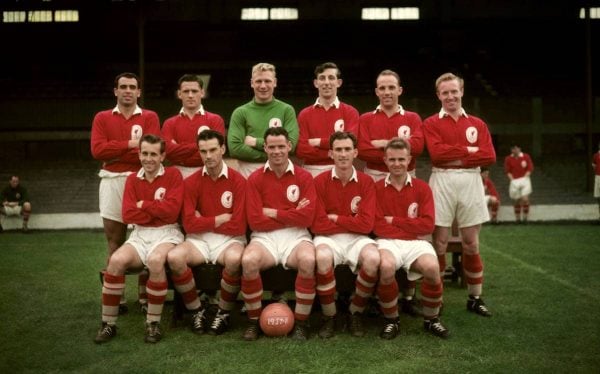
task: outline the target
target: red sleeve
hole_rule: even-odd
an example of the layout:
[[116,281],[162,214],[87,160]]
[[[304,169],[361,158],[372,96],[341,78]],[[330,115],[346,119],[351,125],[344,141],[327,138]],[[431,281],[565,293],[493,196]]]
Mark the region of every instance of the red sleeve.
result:
[[480,121],[478,143],[477,141],[478,150],[477,152],[471,153],[465,158],[463,160],[463,165],[468,168],[475,167],[486,166],[492,164],[496,162],[496,157],[495,150],[493,145],[491,136],[489,132],[485,123]]
[[361,180],[361,199],[358,208],[358,213],[351,216],[339,216],[336,223],[347,231],[365,234],[369,234],[373,229],[375,219],[376,205],[376,197],[375,186],[372,178],[367,176],[368,177]]
[[125,223],[129,223],[143,225],[151,222],[153,217],[148,213],[137,207],[137,202],[138,200],[136,186],[136,175],[135,173],[128,176],[126,180],[124,191],[122,209],[122,215]]
[[409,139],[409,142],[411,146],[411,155],[414,160],[423,153],[425,140],[424,138],[422,121],[418,114],[414,113],[414,115],[412,119],[413,127],[411,130],[411,135]]
[[373,118],[374,118],[372,113],[365,113],[360,117],[359,121],[358,130],[359,128],[358,144],[359,158],[366,162],[381,163],[383,159],[383,149],[379,148],[375,148],[371,143],[372,139],[370,131],[370,126],[372,126]]
[[343,105],[342,108],[344,108],[344,121],[345,123],[344,130],[352,133],[358,137],[359,135],[359,114],[357,110],[353,107],[349,105]]
[[527,161],[528,168],[527,169],[530,173],[534,170],[534,166],[531,157],[527,154],[525,154]]
[[328,140],[326,141],[327,145],[326,149],[322,149],[323,145],[324,139],[320,138],[320,147],[314,147],[309,144],[310,134],[308,120],[309,122],[309,110],[311,106],[302,110],[298,116],[299,136],[298,144],[296,150],[296,155],[301,159],[310,164],[321,160],[328,157]]
[[184,180],[184,191],[183,214],[182,221],[186,233],[201,233],[211,231],[213,231],[215,226],[215,217],[196,216],[195,212],[200,210],[199,203],[201,200],[202,189],[198,186],[199,179],[197,178],[200,174],[194,173],[193,175]]
[[310,227],[314,219],[317,197],[313,179],[309,173],[299,168],[296,169],[297,176],[296,180],[300,189],[300,195],[298,199],[298,203],[305,198],[310,201],[308,205],[300,209],[290,208],[292,209],[278,209],[277,212],[276,220],[282,223],[286,226],[295,227],[302,227],[306,228]]
[[490,180],[488,179],[486,182],[489,194],[495,197],[499,200],[499,195],[495,187],[494,183]]
[[91,136],[91,152],[94,159],[105,161],[117,158],[128,152],[128,139],[124,140],[109,140],[109,134],[108,121],[110,118],[111,113],[106,111],[97,113],[93,121]]
[[[245,209],[246,187],[246,180],[241,175],[237,175],[234,179],[230,176],[233,182],[233,208],[231,213],[232,215],[231,220],[216,228],[215,231],[222,234],[234,236],[245,235],[247,226]],[[231,169],[229,172],[232,173]]]
[[432,233],[434,229],[435,215],[435,211],[433,197],[431,189],[424,183],[422,184],[414,184],[419,187],[416,193],[418,194],[417,199],[419,205],[418,216],[414,218],[404,217],[394,217],[392,223],[397,229],[414,235],[421,236],[428,235]]
[[[338,225],[332,221],[328,218],[324,203],[320,192],[317,192],[317,201],[315,209],[315,218],[311,226],[311,231],[316,234],[327,234],[340,232],[339,231]],[[318,183],[315,179],[316,190],[318,191],[322,191]]]
[[462,159],[468,156],[468,151],[466,146],[458,145],[450,145],[443,141],[442,135],[440,132],[440,127],[437,118],[437,114],[425,120],[423,127],[423,131],[427,148],[433,163],[443,163]]
[[155,217],[166,223],[174,223],[178,220],[180,213],[183,200],[184,189],[183,184],[183,179],[180,173],[177,169],[167,168],[164,175],[161,177],[169,178],[168,187],[164,196],[161,200],[144,201],[141,210],[148,213],[150,216]]
[[248,178],[246,192],[246,214],[248,223],[252,231],[269,231],[282,228],[282,226],[271,218],[264,215],[262,210],[264,205],[260,192],[262,187],[260,181],[262,174],[261,168]]

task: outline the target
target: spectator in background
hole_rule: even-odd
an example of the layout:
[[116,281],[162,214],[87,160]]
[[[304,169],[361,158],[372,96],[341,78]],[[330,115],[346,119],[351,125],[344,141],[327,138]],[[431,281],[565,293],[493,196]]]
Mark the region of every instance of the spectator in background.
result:
[[288,133],[292,148],[290,154],[295,150],[298,140],[298,126],[294,108],[290,105],[275,98],[274,91],[277,86],[277,82],[275,66],[268,63],[258,63],[252,67],[251,86],[254,91],[254,98],[249,102],[236,108],[231,116],[228,132],[228,146],[230,156],[238,160],[240,173],[246,178],[254,171],[262,167],[267,159],[267,155],[264,149],[264,136],[266,129],[274,127],[283,127]]
[[435,228],[433,234],[433,243],[438,256],[439,267],[442,272],[446,269],[446,252],[449,236],[449,230],[455,219],[460,230],[463,250],[462,262],[467,283],[468,298],[466,307],[468,311],[487,317],[492,315],[482,299],[483,265],[479,250],[479,235],[481,224],[489,219],[489,213],[484,198],[484,193],[480,173],[480,167],[492,164],[496,161],[496,155],[487,125],[481,119],[467,113],[462,106],[462,98],[464,94],[464,83],[463,79],[451,73],[445,73],[436,79],[436,94],[442,106],[440,111],[426,119],[423,126],[427,146],[432,162],[432,172],[429,183],[433,192],[435,207]]
[[339,131],[346,131],[358,136],[358,111],[353,107],[340,101],[337,95],[338,88],[342,86],[341,72],[334,62],[326,62],[316,67],[313,83],[318,91],[318,97],[314,104],[303,109],[298,115],[299,137],[296,153],[297,157],[303,161],[303,167],[315,177],[322,172],[333,168],[333,161],[330,156],[330,148],[329,139],[332,134]]
[[[2,204],[0,207],[0,214],[4,216],[17,216],[22,215],[23,219],[22,230],[24,233],[28,232],[28,223],[32,209],[28,194],[27,189],[20,184],[20,178],[16,175],[12,175],[9,180],[8,186],[7,186],[2,190],[1,197]],[[0,224],[0,232],[4,231],[3,230],[1,223]]]
[[398,137],[408,140],[412,148],[411,161],[408,172],[415,177],[416,159],[422,152],[424,147],[424,141],[421,117],[416,113],[405,110],[399,103],[399,98],[403,92],[399,75],[391,70],[384,70],[377,76],[375,93],[379,99],[379,104],[375,110],[361,115],[359,121],[359,134],[358,157],[366,162],[365,173],[372,176],[375,181],[382,179],[387,175],[388,170],[383,159],[385,147],[391,138]]
[[481,176],[484,187],[485,198],[490,212],[491,220],[492,224],[496,224],[498,222],[497,219],[498,210],[500,205],[500,198],[494,184],[489,176],[490,172],[488,168],[482,166],[481,171]]
[[177,222],[183,201],[184,188],[181,173],[173,167],[164,167],[162,163],[165,158],[165,141],[158,136],[151,134],[144,134],[139,143],[139,160],[141,167],[137,173],[128,176],[125,184],[122,211],[124,221],[135,226],[129,238],[110,258],[103,278],[102,299],[102,324],[94,340],[98,345],[109,341],[117,335],[116,321],[118,317],[119,301],[125,289],[125,272],[129,269],[140,269],[146,266],[150,275],[147,283],[148,301],[145,342],[156,343],[161,340],[162,334],[160,327],[161,316],[168,286],[165,269],[165,265],[169,251],[184,239]]
[[224,135],[225,131],[224,121],[222,117],[216,114],[206,111],[201,103],[205,95],[204,83],[200,76],[192,74],[185,74],[178,81],[177,97],[181,100],[182,107],[179,113],[165,121],[161,131],[166,143],[166,157],[170,163],[180,170],[184,179],[200,169],[204,165],[198,150],[197,136],[204,130],[209,129],[215,130]]
[[[130,73],[122,73],[115,78],[113,91],[117,101],[115,108],[97,113],[93,121],[91,133],[91,153],[94,158],[102,162],[102,166],[99,175],[101,179],[99,190],[99,206],[108,247],[107,263],[111,255],[126,241],[127,225],[123,221],[122,212],[123,193],[127,176],[138,171],[140,167],[139,152],[139,142],[143,135],[149,134],[160,135],[160,122],[156,113],[139,107],[137,102],[141,94],[141,83],[137,75]],[[138,300],[143,311],[147,308],[146,282],[148,278],[147,272],[141,272],[138,278],[138,287],[139,291]],[[121,314],[127,312],[126,302],[123,296],[119,310]]]
[[513,202],[516,223],[527,223],[530,207],[530,203],[529,196],[532,192],[532,186],[530,176],[534,168],[533,163],[530,157],[527,153],[522,152],[520,147],[516,144],[511,146],[511,153],[504,159],[504,169],[506,174],[510,181],[509,188],[509,195]]
[[595,176],[595,180],[593,196],[597,199],[599,207],[599,213],[600,211],[600,143],[598,143],[598,152],[595,153],[593,157],[592,164],[593,169],[594,167]]

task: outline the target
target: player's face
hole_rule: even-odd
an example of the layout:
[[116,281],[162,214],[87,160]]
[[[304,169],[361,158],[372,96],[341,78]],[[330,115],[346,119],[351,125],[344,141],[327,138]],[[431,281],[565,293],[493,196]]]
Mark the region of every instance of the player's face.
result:
[[407,169],[411,159],[410,153],[405,149],[395,149],[391,148],[386,150],[384,157],[384,161],[392,177],[403,177],[407,173]]
[[9,182],[9,185],[13,188],[14,188],[18,187],[19,183],[19,178],[17,177],[12,177]]
[[196,111],[200,108],[201,104],[201,100],[204,96],[204,90],[200,87],[199,83],[194,81],[195,82],[182,82],[179,89],[177,93],[178,97],[182,102],[183,107],[188,110],[192,110]]
[[277,80],[274,73],[270,71],[259,71],[252,76],[251,82],[251,86],[254,90],[255,100],[260,103],[264,103],[269,102],[273,99],[274,90],[277,85]]
[[117,99],[117,103],[122,106],[135,106],[137,103],[137,99],[141,96],[141,91],[139,88],[137,80],[134,78],[130,78],[122,77],[118,80],[118,84],[116,88],[114,88],[114,94]]
[[520,147],[515,147],[517,146],[513,147],[512,146],[511,151],[512,155],[516,157],[521,153],[521,151]]
[[380,105],[385,108],[394,108],[397,106],[402,90],[395,76],[391,75],[380,75],[377,79],[375,92],[380,101]]
[[453,113],[459,111],[462,107],[462,103],[463,91],[460,87],[459,81],[455,79],[441,82],[438,86],[437,93],[438,98],[440,101],[444,110],[449,113]]
[[145,173],[151,175],[155,175],[158,171],[165,157],[165,153],[161,153],[160,143],[153,144],[143,141],[140,146],[139,157],[141,164],[144,169]]
[[264,149],[268,157],[269,163],[272,167],[287,165],[288,161],[288,155],[292,148],[291,144],[284,135],[273,136],[269,135],[266,139],[264,145]]
[[198,143],[200,155],[205,165],[209,169],[216,168],[221,164],[223,156],[225,152],[225,146],[220,146],[218,139],[209,139],[207,140],[200,140]]
[[335,167],[344,169],[351,168],[353,164],[353,162],[357,155],[358,151],[353,145],[352,139],[341,139],[339,140],[335,140],[332,145],[332,149],[330,151],[330,156],[334,161]]
[[337,90],[342,84],[342,80],[337,77],[337,69],[329,68],[318,74],[317,78],[313,81],[314,85],[318,90],[319,96],[326,99],[334,99],[337,95]]

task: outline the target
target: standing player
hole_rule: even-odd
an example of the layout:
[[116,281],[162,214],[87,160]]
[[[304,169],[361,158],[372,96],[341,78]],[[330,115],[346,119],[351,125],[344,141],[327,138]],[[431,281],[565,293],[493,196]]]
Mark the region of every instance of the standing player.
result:
[[449,235],[449,229],[456,218],[461,234],[463,252],[462,261],[467,281],[468,297],[467,310],[483,316],[492,316],[481,298],[483,278],[483,265],[479,251],[479,235],[481,224],[489,219],[480,173],[480,167],[490,165],[496,161],[496,155],[487,126],[482,120],[472,115],[468,115],[461,105],[464,92],[464,80],[451,73],[445,73],[436,80],[436,94],[442,106],[441,111],[425,119],[423,127],[427,146],[432,162],[432,174],[429,182],[433,193],[435,205],[435,229],[433,233],[433,243],[438,256],[439,267],[442,271],[447,268],[445,257]]
[[138,172],[127,177],[123,200],[122,213],[125,222],[134,224],[134,229],[129,238],[110,258],[104,277],[102,293],[102,325],[95,338],[95,343],[104,343],[116,336],[117,330],[116,325],[120,299],[125,287],[125,271],[129,269],[139,269],[146,266],[150,275],[147,282],[148,304],[145,341],[149,343],[155,343],[161,340],[160,318],[167,293],[167,281],[165,271],[165,264],[168,252],[176,245],[183,241],[183,236],[177,223],[183,199],[183,186],[181,174],[177,169],[169,167],[165,168],[162,164],[165,157],[165,141],[156,135],[146,134],[139,141],[139,157],[142,167]]
[[254,91],[254,98],[249,102],[235,109],[232,114],[228,131],[228,144],[230,156],[238,160],[240,173],[247,178],[253,171],[262,167],[267,158],[264,148],[263,136],[268,128],[277,127],[283,127],[288,132],[292,147],[291,152],[295,149],[298,139],[298,126],[294,108],[290,105],[279,100],[274,97],[274,90],[277,86],[275,66],[267,63],[259,63],[252,67],[251,87]]
[[257,340],[260,331],[258,321],[261,313],[263,288],[260,271],[282,264],[284,268],[293,268],[298,270],[295,286],[296,300],[293,338],[305,341],[308,337],[308,321],[315,295],[315,251],[310,234],[307,229],[313,222],[317,197],[312,177],[307,171],[293,164],[289,159],[292,146],[286,130],[280,127],[267,129],[264,138],[264,149],[269,159],[262,168],[255,171],[248,179],[248,186],[246,196],[246,211],[249,225],[252,231],[251,239],[242,256],[242,267],[243,271],[241,287],[249,321],[243,336],[244,340]]
[[[2,190],[0,197],[0,214],[7,216],[17,216],[22,215],[23,219],[22,226],[22,230],[24,233],[28,232],[28,223],[32,209],[28,194],[27,189],[20,184],[19,176],[15,175],[12,175],[9,180],[9,184]],[[1,223],[0,225],[0,232],[3,231]]]
[[409,281],[415,281],[423,276],[421,288],[424,323],[425,330],[442,339],[448,337],[448,331],[441,323],[438,317],[442,301],[443,287],[435,251],[429,242],[418,238],[431,234],[434,228],[434,204],[431,189],[426,183],[408,174],[411,156],[410,145],[405,139],[394,138],[385,146],[384,159],[389,171],[388,177],[376,183],[377,199],[377,213],[374,231],[377,236],[377,242],[381,258],[379,285],[376,290],[386,322],[380,336],[385,339],[392,339],[396,337],[399,329],[398,312],[398,287],[395,274],[398,269],[402,268],[406,271]]
[[385,177],[388,171],[383,159],[383,150],[391,138],[398,137],[405,139],[411,144],[412,160],[409,166],[409,173],[415,177],[416,158],[423,152],[424,142],[421,117],[416,113],[405,110],[399,103],[399,98],[403,91],[399,76],[396,72],[389,70],[384,70],[377,76],[375,92],[380,101],[375,111],[362,114],[359,120],[359,142],[358,149],[360,158],[366,162],[365,173],[372,176],[375,182]]
[[303,167],[315,177],[322,172],[334,166],[329,154],[330,149],[329,139],[330,135],[337,131],[348,131],[358,135],[358,111],[353,107],[340,101],[337,95],[338,88],[342,85],[341,72],[334,62],[326,62],[316,67],[313,83],[318,90],[318,98],[314,104],[303,109],[298,115],[299,137],[296,156],[304,162]]
[[595,176],[595,180],[593,196],[597,199],[599,208],[599,213],[600,211],[600,142],[598,145],[598,152],[595,153],[593,157],[592,164],[593,169],[594,167]]
[[498,223],[497,218],[498,211],[500,204],[500,198],[494,184],[490,178],[489,173],[490,175],[489,169],[485,167],[481,167],[481,176],[484,187],[485,198],[489,211],[490,211],[491,221],[494,224]]
[[[192,330],[202,335],[208,327],[210,333],[215,335],[222,334],[228,327],[230,319],[229,315],[235,304],[240,287],[241,267],[241,257],[246,241],[245,192],[246,180],[237,172],[226,165],[222,158],[225,153],[225,140],[222,134],[215,130],[204,130],[198,136],[198,148],[204,164],[202,170],[193,174],[185,180],[185,193],[183,209],[183,223],[186,233],[186,240],[169,253],[168,261],[172,274],[172,279],[176,289],[182,296],[186,307],[194,312],[192,320]],[[190,268],[206,262],[218,263],[224,266],[221,282],[219,309],[213,321],[207,326],[205,311],[201,306],[192,272]]]
[[[375,92],[380,101],[375,111],[362,114],[359,120],[359,157],[366,162],[365,173],[372,176],[376,182],[387,175],[388,169],[383,159],[385,147],[390,139],[397,137],[405,139],[411,144],[412,156],[408,171],[411,175],[415,177],[416,159],[422,152],[424,147],[424,138],[422,130],[422,122],[420,116],[416,113],[405,110],[399,103],[399,98],[403,92],[399,75],[391,70],[384,70],[377,76]],[[420,314],[413,298],[415,294],[416,283],[408,281],[403,292],[404,296],[401,300],[402,311],[413,316]]]
[[504,169],[506,174],[510,181],[509,188],[509,197],[513,200],[515,217],[517,223],[527,223],[530,205],[529,196],[532,191],[530,176],[533,170],[533,163],[529,155],[521,151],[521,148],[517,145],[511,145],[511,154],[505,157],[504,164]]
[[[160,134],[160,128],[159,119],[155,112],[146,109],[142,110],[136,103],[141,94],[141,85],[138,77],[132,73],[121,73],[114,79],[114,94],[117,99],[117,104],[113,109],[100,112],[95,116],[92,126],[91,137],[91,151],[94,158],[102,162],[102,168],[99,173],[101,180],[99,190],[99,205],[105,234],[108,244],[108,258],[125,242],[127,229],[122,217],[122,204],[125,181],[128,175],[139,171],[139,141],[144,134]],[[143,311],[146,307],[147,297],[145,292],[147,276],[147,272],[142,272],[138,279],[139,294],[138,299]],[[120,312],[124,313],[128,310],[124,297],[121,301]]]
[[182,103],[182,108],[178,114],[166,120],[162,129],[162,135],[167,144],[166,152],[168,161],[179,169],[184,179],[197,171],[204,165],[197,147],[197,137],[200,132],[207,129],[213,129],[225,135],[224,120],[218,115],[204,110],[202,103],[205,94],[203,81],[198,75],[186,74],[179,79],[177,94]]
[[354,273],[358,273],[356,281],[356,290],[352,298],[350,306],[351,319],[349,328],[352,335],[359,337],[364,335],[361,317],[373,292],[378,277],[379,257],[375,241],[368,237],[373,229],[376,206],[374,183],[371,177],[353,168],[353,162],[357,154],[357,140],[354,134],[347,132],[334,132],[329,139],[330,156],[335,164],[334,168],[315,177],[315,185],[318,197],[316,217],[310,231],[315,235],[314,242],[316,249],[317,273],[317,293],[319,297],[324,317],[318,336],[328,339],[334,335],[336,310],[335,300],[336,284],[334,269],[338,264],[348,264]]

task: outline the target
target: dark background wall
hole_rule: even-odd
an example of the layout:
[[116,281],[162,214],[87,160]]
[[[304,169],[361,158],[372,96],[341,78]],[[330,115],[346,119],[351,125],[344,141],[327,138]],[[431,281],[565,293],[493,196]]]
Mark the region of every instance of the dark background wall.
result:
[[[219,113],[227,120],[234,107],[252,98],[249,83],[250,67],[261,60],[277,64],[279,83],[276,96],[292,103],[297,111],[314,101],[315,90],[312,86],[312,72],[316,64],[331,60],[337,62],[343,72],[344,84],[339,95],[363,112],[378,104],[373,93],[375,77],[380,70],[390,68],[400,73],[405,92],[401,98],[403,105],[424,117],[439,109],[433,86],[435,78],[445,71],[452,71],[464,77],[466,82],[465,108],[488,121],[502,154],[509,143],[517,139],[530,149],[534,141],[532,123],[541,119],[543,128],[554,126],[556,131],[543,130],[543,152],[586,151],[589,87],[594,107],[594,145],[598,139],[597,99],[600,76],[598,70],[590,78],[586,71],[588,61],[597,62],[600,20],[592,21],[588,30],[585,21],[578,18],[581,6],[600,6],[598,1],[445,1],[441,0],[409,1],[246,1],[142,0],[135,1],[3,0],[0,10],[77,9],[80,13],[79,23],[0,24],[0,37],[3,47],[0,74],[0,131],[89,131],[94,113],[114,105],[112,82],[115,75],[123,71],[142,73],[144,80],[144,105],[157,111],[162,121],[180,109],[174,93],[178,76],[190,72],[211,75],[208,98],[204,102],[207,109]],[[244,22],[239,20],[240,8],[250,6],[287,6],[299,7],[300,21]],[[360,21],[360,9],[364,6],[420,6],[421,21]],[[533,105],[533,98],[540,98],[542,106]],[[85,151],[85,138],[77,149]],[[592,37],[588,50],[587,34]]]

